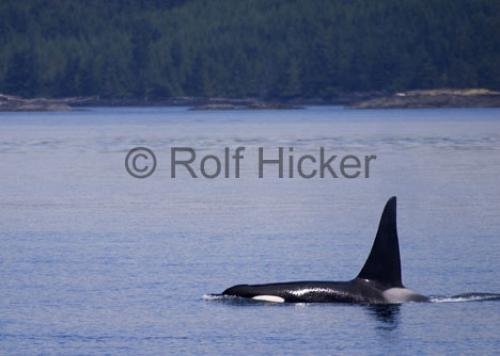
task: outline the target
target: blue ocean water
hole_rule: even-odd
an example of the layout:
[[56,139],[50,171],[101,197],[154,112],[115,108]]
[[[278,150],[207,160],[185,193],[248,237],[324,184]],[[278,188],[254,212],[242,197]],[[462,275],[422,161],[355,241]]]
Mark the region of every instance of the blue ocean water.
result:
[[[304,110],[278,111],[191,111],[186,108],[96,108],[64,113],[0,113],[0,353],[117,354],[211,353],[303,354],[332,353],[361,354],[467,353],[496,354],[500,348],[500,301],[456,301],[445,297],[466,292],[500,292],[500,109],[352,110],[336,107],[312,107]],[[423,294],[438,296],[435,303],[386,306],[326,305],[284,305],[227,301],[202,297],[238,283],[259,283],[295,280],[348,280],[358,273],[371,247],[383,205],[392,194],[398,196],[398,220],[404,285]],[[278,178],[272,167],[263,179],[258,179],[257,151],[262,146],[271,157],[279,147],[293,147],[296,157],[305,154],[317,155],[320,146],[332,154],[376,155],[368,178]],[[170,147],[193,147],[199,155],[224,155],[224,148],[246,147],[239,178],[194,179],[184,172],[174,179],[170,178]],[[157,169],[149,178],[137,179],[127,174],[124,163],[127,152],[135,146],[148,146],[157,156]]]

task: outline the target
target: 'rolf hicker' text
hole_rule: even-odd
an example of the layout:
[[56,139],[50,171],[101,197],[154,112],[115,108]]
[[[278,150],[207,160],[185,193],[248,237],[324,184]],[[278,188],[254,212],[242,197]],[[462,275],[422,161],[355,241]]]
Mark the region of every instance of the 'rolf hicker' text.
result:
[[[351,154],[343,155],[331,154],[323,146],[313,153],[301,154],[292,147],[264,148],[259,146],[257,154],[250,155],[255,162],[256,169],[249,170],[255,172],[258,178],[302,178],[306,179],[319,178],[345,178],[349,179],[360,178],[369,178],[373,163],[377,159],[376,155],[369,155],[359,156]],[[201,153],[190,147],[172,147],[170,151],[170,172],[171,178],[187,175],[193,178],[206,178],[210,179],[221,178],[240,178],[242,174],[241,166],[245,157],[246,147],[238,147],[234,149],[226,147],[221,155]]]

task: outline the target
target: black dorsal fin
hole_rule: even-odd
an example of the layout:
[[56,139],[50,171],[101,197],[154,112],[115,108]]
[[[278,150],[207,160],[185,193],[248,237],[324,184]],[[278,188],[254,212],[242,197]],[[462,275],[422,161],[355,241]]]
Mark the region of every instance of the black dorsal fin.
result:
[[400,256],[397,232],[396,217],[396,197],[391,197],[387,202],[381,217],[376,237],[373,244],[370,254],[357,278],[373,280],[381,283],[390,287],[403,287],[401,275],[401,269]]

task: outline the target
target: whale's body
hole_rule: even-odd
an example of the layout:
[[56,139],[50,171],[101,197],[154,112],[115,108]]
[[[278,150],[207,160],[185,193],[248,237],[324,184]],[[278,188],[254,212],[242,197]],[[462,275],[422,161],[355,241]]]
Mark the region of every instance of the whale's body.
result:
[[396,197],[391,197],[387,203],[381,217],[376,237],[369,256],[357,277],[349,281],[305,281],[251,285],[237,285],[224,290],[223,295],[242,297],[260,301],[275,302],[303,303],[328,302],[370,304],[387,304],[400,303],[412,301],[421,302],[430,301],[427,297],[416,293],[404,287],[402,282],[400,256],[396,222]]
[[231,295],[260,301],[275,302],[302,303],[330,303],[334,302],[341,303],[378,304],[397,304],[412,301],[421,302],[428,301],[429,299],[406,288],[388,288],[373,281],[357,278],[350,281],[308,281],[290,282],[255,285],[237,285],[227,289],[222,293],[225,295]]

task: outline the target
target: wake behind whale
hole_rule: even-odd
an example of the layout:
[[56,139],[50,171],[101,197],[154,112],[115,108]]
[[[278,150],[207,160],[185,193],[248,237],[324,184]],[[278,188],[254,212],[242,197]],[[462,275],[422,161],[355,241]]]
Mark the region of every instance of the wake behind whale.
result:
[[500,301],[500,293],[465,293],[461,294],[452,296],[430,296],[428,301],[435,303],[447,303],[466,302],[470,302],[493,301]]
[[207,294],[204,299],[229,300],[242,300],[279,303],[341,303],[364,304],[398,304],[406,302],[454,302],[500,300],[500,293],[468,293],[451,296],[425,296],[417,293],[405,287],[402,282],[400,255],[396,219],[396,197],[392,197],[387,202],[381,217],[376,236],[370,253],[362,269],[355,278],[349,281],[302,281],[252,285],[244,284],[236,285],[227,289],[221,294]]

